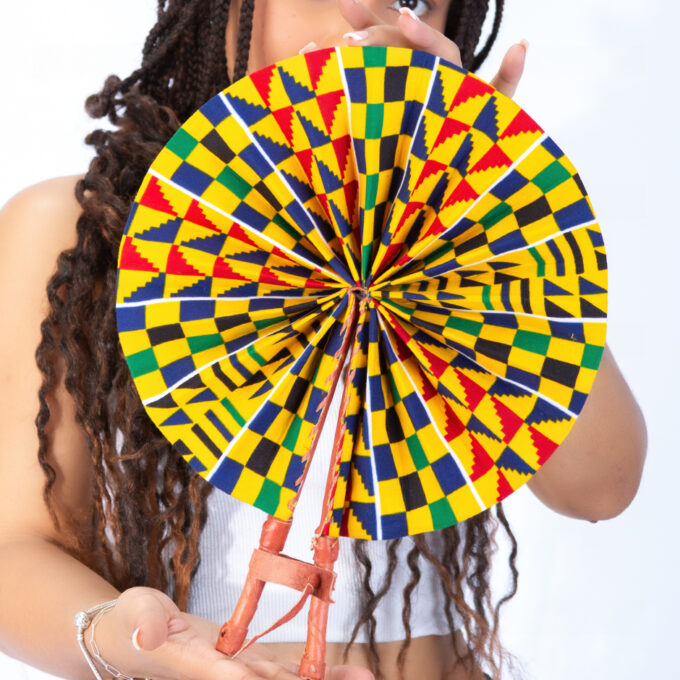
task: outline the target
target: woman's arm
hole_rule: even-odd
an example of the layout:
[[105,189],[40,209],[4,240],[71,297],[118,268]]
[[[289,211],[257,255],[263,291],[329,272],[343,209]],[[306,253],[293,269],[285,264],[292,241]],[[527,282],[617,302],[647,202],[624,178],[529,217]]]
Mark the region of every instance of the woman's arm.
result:
[[572,517],[594,521],[616,517],[633,501],[638,489],[646,456],[647,438],[645,420],[607,345],[592,389],[581,412],[568,436],[561,445],[527,483],[535,495],[546,505],[557,512]]
[[[0,427],[3,433],[0,454],[0,646],[5,653],[53,673],[79,679],[93,677],[75,640],[74,612],[117,597],[119,591],[58,547],[71,544],[67,535],[56,532],[42,498],[45,477],[37,459],[38,439],[34,423],[38,405],[38,392],[41,381],[34,354],[40,338],[40,324],[47,311],[46,284],[54,269],[57,253],[73,245],[79,208],[73,193],[75,178],[59,178],[21,192],[0,211],[0,317],[5,330],[0,358]],[[48,430],[53,440],[48,459],[57,470],[54,498],[61,517],[75,517],[87,503],[92,490],[92,472],[85,438],[75,422],[73,406],[59,376],[57,387],[48,402],[51,413]],[[82,532],[88,531],[85,520],[73,527]]]
[[[73,618],[75,612],[115,598],[120,594],[106,581],[42,537],[16,534],[12,537],[5,534],[0,540],[0,618],[0,649],[8,655],[58,676],[81,680],[92,680],[93,676],[77,643]],[[101,643],[101,630],[97,626],[97,641]]]
[[[72,533],[65,530],[67,523],[86,540],[91,523],[87,513],[96,486],[86,438],[76,419],[74,403],[65,387],[63,367],[56,356],[51,360],[56,372],[55,388],[48,397],[50,447],[46,457],[55,469],[54,507],[61,522],[61,530],[54,527],[43,498],[45,476],[37,458],[38,440],[35,423],[41,377],[34,355],[40,339],[40,325],[48,310],[45,289],[59,253],[75,244],[75,224],[81,210],[74,196],[75,177],[64,177],[36,185],[16,196],[0,212],[0,317],[5,331],[0,356],[0,616],[0,650],[35,667],[72,680],[92,680],[93,675],[77,643],[74,613],[117,598],[116,607],[104,615],[96,628],[97,642],[103,657],[126,674],[158,680],[296,680],[295,665],[280,660],[264,646],[254,645],[234,661],[215,649],[220,625],[180,611],[165,593],[141,586],[121,592],[67,552],[75,544]],[[372,674],[367,669],[337,666],[328,668],[329,680],[372,680]],[[133,632],[138,629],[139,650],[132,645]]]

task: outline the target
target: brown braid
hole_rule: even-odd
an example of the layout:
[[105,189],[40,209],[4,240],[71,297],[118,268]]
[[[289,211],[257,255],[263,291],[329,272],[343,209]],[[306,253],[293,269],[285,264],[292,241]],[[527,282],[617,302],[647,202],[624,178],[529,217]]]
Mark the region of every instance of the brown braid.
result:
[[407,556],[407,564],[411,573],[411,578],[404,588],[402,595],[403,596],[402,621],[405,633],[405,638],[398,654],[397,659],[398,670],[402,678],[406,655],[412,637],[411,632],[410,620],[412,607],[411,606],[411,596],[421,578],[421,572],[418,564],[421,551],[414,540],[414,544]]
[[[506,664],[513,674],[517,671],[516,659],[502,647],[497,635],[500,607],[516,594],[519,573],[516,568],[517,544],[503,510],[502,503],[498,503],[494,508],[434,534],[423,534],[404,539],[386,541],[388,558],[382,586],[375,595],[369,584],[372,566],[365,553],[362,541],[355,541],[353,547],[359,568],[362,572],[363,598],[362,609],[351,638],[344,650],[344,660],[360,628],[365,625],[367,630],[369,661],[377,680],[384,677],[379,665],[379,656],[375,638],[376,622],[373,614],[381,598],[389,592],[396,565],[396,546],[400,540],[413,540],[413,545],[406,558],[412,577],[403,590],[404,607],[402,612],[405,636],[397,656],[398,669],[401,678],[411,637],[409,620],[411,608],[411,595],[420,579],[419,559],[423,558],[432,564],[439,576],[444,597],[439,603],[447,620],[453,648],[457,650],[455,634],[456,628],[451,610],[453,604],[462,624],[468,644],[468,650],[455,661],[454,669],[461,665],[468,672],[471,680],[481,680],[479,664],[483,662],[495,680],[501,677],[502,664]],[[498,548],[495,539],[499,521],[504,527],[512,546],[509,559],[513,580],[511,590],[492,607],[489,583],[491,558]],[[465,589],[472,593],[473,606],[468,605],[464,597]],[[442,545],[440,550],[432,545],[438,538]],[[493,618],[493,627],[487,622],[490,614]],[[495,509],[496,517],[491,513]]]
[[[77,222],[77,246],[61,253],[48,287],[49,315],[43,320],[36,360],[42,375],[36,424],[39,438],[38,458],[45,475],[44,498],[56,525],[60,524],[52,500],[56,471],[48,460],[48,399],[63,368],[65,385],[75,403],[77,420],[87,436],[95,480],[88,516],[92,523],[92,536],[78,533],[66,549],[121,590],[141,584],[167,591],[183,611],[187,606],[191,579],[199,563],[199,539],[207,517],[206,499],[213,488],[186,465],[150,421],[140,401],[118,343],[114,307],[117,253],[133,198],[150,164],[178,127],[194,110],[229,84],[224,46],[230,0],[158,0],[157,19],[144,44],[141,67],[123,80],[109,75],[101,91],[87,98],[86,109],[93,118],[108,118],[116,130],[95,130],[85,138],[96,153],[83,180],[76,184],[76,196],[83,210]],[[407,560],[412,579],[403,591],[405,639],[397,659],[402,672],[410,641],[411,595],[420,578],[419,560],[429,560],[441,577],[442,605],[454,644],[454,630],[464,627],[470,652],[456,662],[484,665],[499,680],[501,656],[497,633],[499,609],[517,590],[516,543],[500,503],[495,512],[513,544],[510,563],[514,581],[511,591],[490,610],[489,572],[498,522],[490,510],[439,533],[443,546],[439,552],[429,546],[429,536],[415,536]],[[487,11],[487,0],[452,0],[446,33],[460,45],[464,69],[477,70],[497,36],[504,2],[498,0],[492,34],[479,55],[473,55]],[[372,566],[361,540],[352,544],[363,576],[363,608],[344,653],[351,646],[362,626],[366,626],[370,659],[377,676],[381,677],[376,639],[375,609],[390,590],[397,561],[398,540],[386,542],[386,573],[376,593],[369,584]],[[247,73],[254,0],[243,0],[239,17],[235,79]],[[463,596],[466,588],[473,596],[469,606]],[[67,530],[74,518],[61,518]]]
[[362,610],[361,614],[355,625],[344,651],[344,657],[346,661],[348,650],[354,642],[361,627],[365,624],[368,629],[370,662],[375,673],[379,673],[379,655],[375,643],[375,632],[377,624],[374,614],[376,608],[382,598],[390,588],[397,563],[397,555],[396,551],[402,539],[398,538],[387,542],[387,571],[383,579],[382,587],[375,594],[370,584],[370,579],[373,566],[366,552],[366,542],[359,540],[353,542],[353,551],[358,563],[363,569],[364,573],[362,581],[363,594]]
[[254,0],[242,0],[242,2],[239,19],[239,33],[237,41],[237,55],[234,68],[234,80],[238,80],[245,75],[247,71],[251,37],[254,6]]
[[451,5],[445,27],[445,34],[458,45],[461,52],[461,60],[464,68],[473,72],[478,70],[487,57],[497,37],[502,18],[504,6],[504,0],[495,0],[496,7],[491,32],[483,48],[478,54],[474,56],[474,51],[480,37],[482,28],[488,11],[488,0],[451,0]]

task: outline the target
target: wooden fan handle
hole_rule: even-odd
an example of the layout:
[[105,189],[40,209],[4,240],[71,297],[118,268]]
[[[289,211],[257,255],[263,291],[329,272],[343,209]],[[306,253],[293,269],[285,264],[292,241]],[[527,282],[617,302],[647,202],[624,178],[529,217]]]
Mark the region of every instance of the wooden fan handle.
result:
[[[316,597],[311,598],[308,622],[307,641],[304,654],[300,663],[299,672],[300,677],[309,680],[323,680],[325,672],[326,638],[327,621],[330,602]],[[318,536],[315,541],[314,558],[315,565],[327,571],[332,571],[339,552],[339,539],[326,536]]]
[[[248,628],[256,611],[265,583],[264,581],[257,578],[251,561],[245,584],[230,620],[222,626],[215,649],[231,656],[241,648],[248,632]],[[291,521],[286,522],[269,515],[263,524],[259,546],[261,550],[277,555],[283,550],[291,525]]]

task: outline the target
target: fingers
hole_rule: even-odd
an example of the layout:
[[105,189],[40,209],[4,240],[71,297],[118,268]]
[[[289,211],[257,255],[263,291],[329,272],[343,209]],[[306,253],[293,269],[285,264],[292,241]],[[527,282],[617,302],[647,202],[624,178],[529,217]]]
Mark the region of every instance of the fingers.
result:
[[247,675],[248,680],[258,678],[265,678],[268,680],[299,680],[299,677],[295,671],[284,667],[279,663],[263,659],[251,660],[246,663],[248,669],[254,675]]
[[[387,24],[359,0],[337,0],[339,10],[352,29],[343,35],[346,44],[363,46],[374,45],[385,45],[405,47],[426,51],[462,67],[460,51],[457,45],[439,31],[420,19],[414,12],[406,8],[400,8],[396,26]],[[528,41],[524,40],[510,47],[504,58],[499,71],[490,84],[508,97],[513,97],[517,88],[523,72]],[[300,53],[317,49],[321,46],[314,41],[301,48]],[[339,44],[336,40],[330,44]]]
[[490,83],[494,87],[504,94],[509,97],[513,97],[516,91],[524,69],[526,53],[528,45],[528,41],[524,40],[519,43],[510,47],[503,60],[498,73]]
[[266,645],[256,643],[240,654],[238,658],[244,663],[248,665],[253,661],[258,662],[264,660],[278,664],[286,670],[296,675],[300,665],[291,661],[285,660],[275,653]]
[[[344,34],[345,44],[365,46],[372,45],[404,47],[423,50],[440,57],[457,65],[461,66],[460,51],[456,44],[427,23],[421,21],[414,12],[405,8],[400,10],[396,25],[387,23],[359,0],[337,0],[338,7],[343,17],[353,29]],[[301,54],[321,47],[317,42],[310,42],[299,50]]]
[[362,3],[355,0],[337,0],[338,7],[345,20],[350,24],[353,29],[363,29],[384,23],[383,20]]
[[406,8],[401,8],[398,25],[404,35],[414,49],[420,49],[431,53],[457,65],[461,67],[461,60],[460,51],[457,45],[443,34],[419,19],[415,13]]
[[355,30],[344,34],[343,37],[348,45],[356,45],[365,46],[374,45],[378,46],[411,47],[409,42],[400,30],[396,27],[384,25],[374,26],[367,29]]
[[169,634],[179,632],[187,627],[186,622],[179,618],[180,611],[170,597],[160,591],[143,587],[126,589],[119,597],[115,608],[120,612],[122,624],[129,633],[133,645],[139,650],[153,650],[165,642]]

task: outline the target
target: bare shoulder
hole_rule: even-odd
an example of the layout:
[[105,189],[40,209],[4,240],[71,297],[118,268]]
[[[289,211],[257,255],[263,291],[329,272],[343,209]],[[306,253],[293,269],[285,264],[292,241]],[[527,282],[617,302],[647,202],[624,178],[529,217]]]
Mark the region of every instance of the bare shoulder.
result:
[[56,247],[61,250],[75,243],[75,225],[81,209],[75,195],[76,184],[81,175],[52,178],[25,188],[10,199],[0,210],[0,240],[3,245],[13,244],[25,239],[33,241],[33,246],[38,247],[38,252],[33,255],[48,254],[49,249]]
[[69,175],[56,177],[44,180],[29,186],[15,194],[6,204],[3,210],[30,206],[37,210],[43,209],[56,210],[66,212],[70,210],[72,214],[79,211],[79,205],[75,197],[75,190],[76,184],[84,175]]
[[78,204],[75,198],[75,185],[83,176],[83,174],[62,176],[46,179],[31,185],[18,192],[6,205],[9,206],[19,202],[28,201],[33,205],[37,207],[43,206],[53,208],[59,206],[66,209],[69,205],[73,210]]
[[[30,535],[56,536],[42,497],[45,476],[37,456],[39,441],[35,421],[39,406],[38,393],[43,379],[34,357],[41,338],[40,326],[49,309],[46,290],[47,284],[55,270],[58,254],[76,244],[76,225],[81,209],[74,193],[79,175],[51,179],[24,189],[8,201],[0,211],[0,319],[9,332],[3,333],[3,350],[0,354],[0,427],[3,432],[0,455],[0,542],[11,537]],[[87,499],[89,479],[87,447],[83,435],[75,421],[74,405],[63,385],[62,367],[56,364],[57,385],[48,402],[51,414],[48,430],[52,442],[47,458],[57,472],[56,493],[60,509],[69,512]]]

